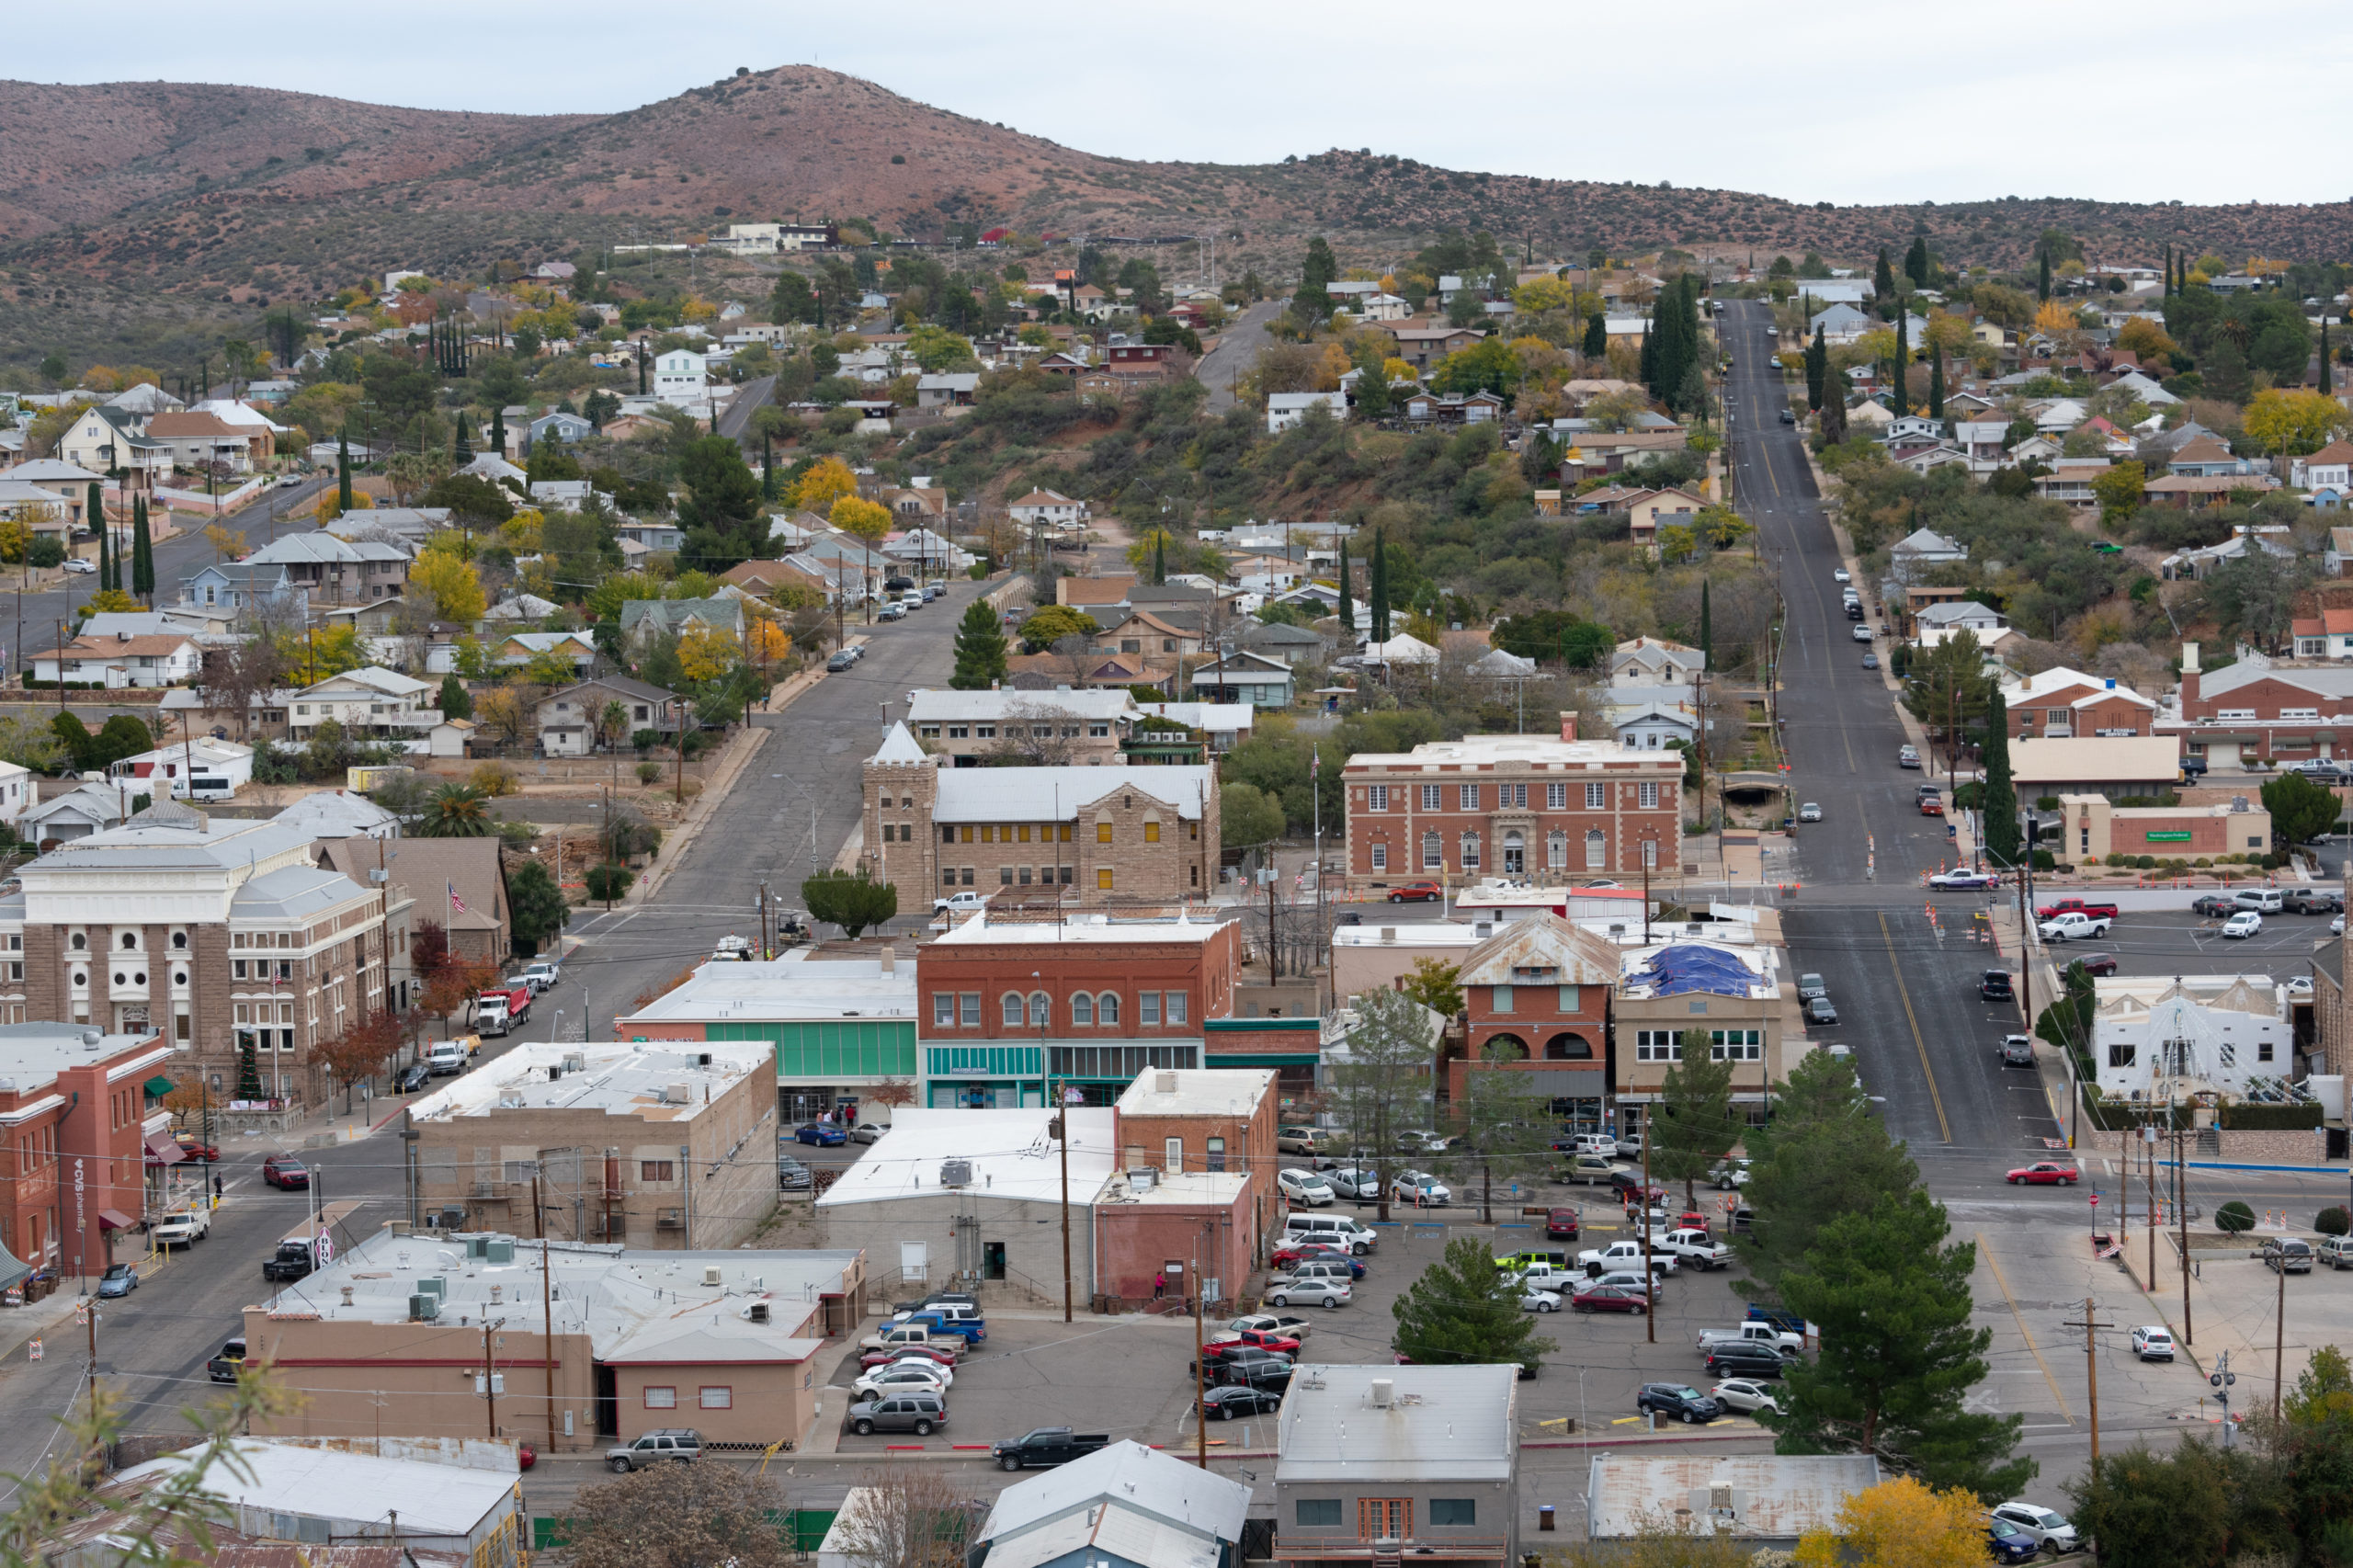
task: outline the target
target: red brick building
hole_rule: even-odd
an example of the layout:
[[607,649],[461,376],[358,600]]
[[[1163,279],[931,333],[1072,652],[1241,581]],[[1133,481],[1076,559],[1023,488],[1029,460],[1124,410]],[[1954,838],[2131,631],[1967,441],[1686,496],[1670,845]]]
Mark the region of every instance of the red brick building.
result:
[[2342,759],[2353,755],[2353,662],[2300,663],[2247,655],[2215,672],[2201,671],[2197,642],[2183,643],[2181,683],[2173,706],[2156,718],[2154,733],[2179,737],[2185,757],[2202,760],[2212,769],[2229,769],[2256,759],[2289,764],[2317,757]]
[[1092,1206],[1098,1311],[1154,1300],[1157,1281],[1165,1281],[1165,1299],[1182,1302],[1193,1294],[1196,1279],[1216,1281],[1221,1302],[1232,1301],[1262,1256],[1257,1246],[1265,1233],[1253,1212],[1254,1197],[1248,1182],[1237,1174],[1188,1173],[1153,1179],[1139,1188],[1127,1177],[1115,1177]]
[[2003,683],[2011,738],[2111,738],[2152,735],[2158,710],[2156,703],[2109,677],[2096,676],[2063,667],[2054,667],[2029,677]]
[[1274,1179],[1282,1161],[1276,1145],[1279,1113],[1276,1073],[1269,1068],[1188,1071],[1165,1069],[1143,1072],[1120,1095],[1115,1105],[1115,1143],[1122,1169],[1154,1166],[1167,1173],[1239,1174],[1249,1189],[1243,1209],[1250,1222],[1245,1249],[1253,1256],[1280,1213],[1281,1199]]
[[1236,924],[1076,915],[1022,921],[983,914],[967,920],[917,952],[918,1040],[927,1106],[999,1108],[1046,1104],[1047,1083],[1078,1090],[1086,1104],[1110,1106],[1140,1074],[1153,1069],[1191,1069],[1202,1066],[1204,1021],[1230,1016],[1241,958]]
[[[50,1023],[0,1025],[0,1285],[13,1288],[33,1269],[51,1268],[63,1278],[101,1275],[109,1261],[110,1232],[129,1228],[146,1212],[148,1085],[162,1074],[174,1052],[156,1031],[108,1035],[93,1026]],[[176,1145],[158,1160],[178,1158]]]
[[[1449,1062],[1449,1093],[1459,1103],[1471,1071],[1506,1071],[1526,1076],[1528,1088],[1558,1102],[1588,1102],[1558,1108],[1562,1115],[1581,1115],[1597,1124],[1608,1080],[1609,996],[1620,971],[1615,950],[1602,939],[1557,916],[1546,913],[1516,922],[1471,950],[1459,972],[1468,1020],[1467,1059]],[[1491,1046],[1518,1049],[1521,1058],[1506,1065],[1484,1061]]]
[[1678,752],[1637,750],[1612,741],[1578,741],[1574,714],[1563,713],[1560,736],[1473,736],[1420,745],[1411,753],[1355,755],[1346,763],[1347,874],[1352,884],[1374,888],[1423,880],[1449,881],[1550,873],[1634,876],[1676,863],[1681,834],[1679,798],[1683,762]]

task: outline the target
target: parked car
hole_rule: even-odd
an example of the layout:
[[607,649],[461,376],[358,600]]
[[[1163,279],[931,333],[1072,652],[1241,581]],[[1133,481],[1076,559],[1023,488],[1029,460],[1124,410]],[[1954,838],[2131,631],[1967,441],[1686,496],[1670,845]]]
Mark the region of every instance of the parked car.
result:
[[166,1251],[175,1246],[191,1244],[208,1235],[212,1212],[209,1205],[199,1203],[169,1213],[153,1224],[150,1231],[150,1241],[158,1251]]
[[1843,585],[1851,582],[1851,575],[1848,570],[1843,566],[1834,569],[1833,581]]
[[1874,633],[1868,624],[1858,624],[1852,630],[1854,642],[1867,643],[1873,641]]
[[[906,612],[904,607],[896,602],[888,602],[883,604],[876,613],[877,621],[892,622],[904,619]],[[865,1430],[872,1430],[870,1426]]]
[[1278,1187],[1282,1198],[1293,1204],[1313,1207],[1328,1206],[1336,1200],[1336,1190],[1320,1174],[1308,1170],[1288,1168],[1278,1171]]
[[1278,1126],[1277,1148],[1279,1153],[1289,1153],[1313,1156],[1324,1153],[1333,1141],[1329,1131],[1307,1126]]
[[1234,1344],[1253,1346],[1296,1358],[1301,1348],[1301,1342],[1298,1336],[1275,1330],[1259,1328],[1235,1329],[1229,1328],[1215,1333],[1207,1343],[1213,1344]]
[[1396,1173],[1391,1183],[1392,1201],[1420,1204],[1427,1207],[1449,1206],[1451,1199],[1450,1189],[1436,1176],[1427,1172],[1408,1170]]
[[404,1066],[394,1077],[393,1085],[396,1093],[406,1094],[419,1091],[430,1085],[431,1069],[425,1062],[415,1062]]
[[1932,816],[1942,816],[1944,812],[1944,805],[1940,793],[1927,793],[1917,797],[1917,810],[1919,814]]
[[79,557],[69,557],[63,563],[63,570],[68,574],[95,574],[98,570],[93,562]]
[[1798,978],[1797,992],[1798,999],[1802,1002],[1827,995],[1826,983],[1820,973],[1802,973]]
[[[1929,888],[1940,891],[1970,891],[1994,889],[2000,887],[2000,879],[1996,873],[1964,869],[1933,874],[1928,879]],[[1931,801],[1923,801],[1923,811],[1927,812]],[[1940,807],[1927,814],[1940,814]]]
[[2079,897],[2064,897],[2036,906],[2037,920],[2050,920],[2067,914],[2080,914],[2093,918],[2115,920],[2120,912],[2115,903],[2102,901],[2087,901]]
[[2005,1067],[2017,1066],[2031,1068],[2036,1064],[2031,1038],[2026,1034],[2006,1034],[1997,1050],[2002,1063]]
[[1735,1377],[1718,1382],[1710,1391],[1710,1396],[1723,1407],[1737,1412],[1753,1414],[1761,1412],[1779,1415],[1779,1407],[1776,1394],[1758,1381]]
[[2054,1161],[2045,1161],[2009,1170],[2005,1179],[2012,1185],[2075,1185],[2080,1178],[2081,1173],[2075,1165]]
[[129,1263],[116,1263],[108,1267],[97,1287],[97,1295],[102,1299],[123,1297],[136,1290],[140,1282],[135,1266]]
[[1785,425],[1793,425],[1797,422],[1793,409],[1784,408],[1779,412],[1779,423]]
[[1581,1222],[1577,1210],[1566,1208],[1552,1208],[1548,1211],[1545,1226],[1545,1233],[1548,1239],[1575,1240],[1580,1235]]
[[1519,1304],[1523,1311],[1543,1313],[1559,1312],[1563,1296],[1552,1290],[1538,1288],[1523,1288]]
[[523,978],[532,985],[535,991],[544,994],[561,982],[561,964],[546,960],[539,960],[528,964],[523,971]]
[[1346,1278],[1327,1274],[1303,1273],[1289,1277],[1278,1276],[1269,1280],[1264,1298],[1267,1304],[1281,1307],[1296,1304],[1313,1305],[1331,1310],[1348,1303],[1352,1298],[1352,1287]]
[[2282,912],[2302,915],[2343,913],[2346,908],[2342,893],[2320,890],[2296,889],[2284,893],[2281,903]]
[[2220,935],[2225,938],[2235,939],[2248,938],[2259,934],[2264,927],[2261,915],[2250,910],[2243,910],[2227,917],[2222,926]]
[[1996,1562],[2016,1563],[2029,1562],[2039,1557],[2041,1550],[2039,1542],[2005,1520],[1989,1516],[1987,1528],[1991,1555]]
[[2316,1259],[2336,1271],[2353,1266],[2353,1236],[2332,1236],[2322,1239],[2315,1250]]
[[629,1444],[607,1450],[608,1467],[620,1474],[661,1462],[690,1462],[699,1458],[703,1442],[699,1432],[693,1429],[673,1428],[650,1431]]
[[261,1178],[264,1184],[284,1189],[307,1189],[311,1184],[311,1177],[305,1166],[293,1154],[275,1153],[266,1158],[261,1170]]
[[2115,975],[2119,970],[2118,960],[2113,955],[2102,953],[2082,955],[2070,962],[2083,964],[2087,974],[2094,976]]
[[1365,1263],[1346,1246],[1335,1243],[1305,1241],[1285,1242],[1270,1256],[1270,1262],[1277,1272],[1290,1272],[1305,1263],[1328,1263],[1344,1267],[1351,1280],[1364,1278]]
[[289,1283],[306,1278],[316,1269],[317,1262],[313,1243],[298,1240],[286,1240],[278,1243],[273,1255],[265,1261],[262,1271],[266,1282]]
[[1899,748],[1897,758],[1899,767],[1916,770],[1921,765],[1919,755],[1916,748],[1906,744]]
[[873,1399],[904,1390],[943,1392],[953,1382],[953,1369],[928,1359],[918,1361],[893,1361],[867,1373],[853,1382],[852,1391],[855,1399]]
[[777,1159],[779,1190],[805,1190],[813,1187],[813,1173],[795,1157],[779,1153]]
[[2082,1543],[2071,1520],[2052,1510],[2021,1501],[2011,1501],[1992,1509],[1992,1517],[2035,1541],[2039,1547],[2062,1554],[2078,1551]]
[[849,670],[857,661],[855,653],[849,649],[842,649],[832,654],[825,663],[826,673],[841,673]]
[[1640,1314],[1648,1311],[1648,1298],[1639,1290],[1622,1290],[1615,1286],[1597,1283],[1574,1294],[1570,1303],[1574,1311],[1584,1312],[1613,1312]]
[[1802,1010],[1806,1023],[1819,1025],[1836,1025],[1838,1020],[1838,1014],[1835,1006],[1826,996],[1818,996],[1807,1000]]
[[2232,896],[2224,893],[2203,894],[2194,900],[2190,907],[2194,915],[2210,917],[2224,916],[2236,912],[2238,907]]
[[2109,919],[2071,912],[2040,923],[2037,928],[2040,936],[2047,942],[2062,942],[2104,937],[2109,933],[2112,923]]
[[2279,890],[2270,888],[2249,888],[2236,891],[2233,895],[2233,907],[2239,911],[2250,911],[2259,914],[2280,914],[2284,907],[2284,896]]
[[2010,1000],[2014,998],[2013,981],[2010,972],[2006,970],[1988,970],[1982,972],[1979,989],[1981,998],[1988,1000]]
[[1730,1376],[1779,1380],[1794,1356],[1779,1346],[1756,1342],[1728,1343],[1712,1346],[1706,1354],[1704,1364],[1709,1375],[1719,1378]]
[[2168,1329],[2159,1325],[2148,1325],[2132,1328],[2129,1335],[2130,1346],[2137,1358],[2143,1361],[2158,1360],[2171,1362],[2176,1358],[2177,1349],[2176,1343]]
[[1279,1409],[1282,1398],[1281,1392],[1244,1383],[1222,1385],[1206,1390],[1200,1398],[1200,1414],[1203,1420],[1230,1420],[1237,1417],[1270,1414]]
[[1444,902],[1444,891],[1438,883],[1425,881],[1411,883],[1391,890],[1387,896],[1387,902],[1393,903],[1408,902]]
[[1294,1364],[1292,1358],[1287,1355],[1237,1343],[1220,1345],[1212,1343],[1203,1346],[1199,1360],[1202,1366],[1210,1368],[1269,1363],[1289,1367]]
[[944,1400],[938,1393],[900,1390],[880,1398],[852,1403],[847,1417],[852,1430],[862,1437],[879,1430],[926,1435],[949,1421]]
[[242,1336],[227,1340],[220,1353],[207,1361],[207,1378],[213,1382],[233,1383],[237,1381],[246,1358],[247,1343]]
[[2275,1237],[2266,1240],[2262,1249],[2262,1262],[2276,1273],[2310,1273],[2313,1267],[2313,1253],[2309,1244],[2297,1237]]
[[1656,1413],[1688,1424],[1713,1421],[1723,1413],[1723,1406],[1712,1397],[1687,1385],[1659,1382],[1643,1384],[1637,1397],[1637,1413]]
[[985,907],[990,896],[990,892],[972,890],[964,890],[945,897],[936,898],[933,902],[933,914],[975,911]]
[[794,1135],[797,1142],[802,1144],[823,1147],[838,1146],[848,1142],[848,1133],[844,1128],[832,1123],[813,1121],[800,1127]]

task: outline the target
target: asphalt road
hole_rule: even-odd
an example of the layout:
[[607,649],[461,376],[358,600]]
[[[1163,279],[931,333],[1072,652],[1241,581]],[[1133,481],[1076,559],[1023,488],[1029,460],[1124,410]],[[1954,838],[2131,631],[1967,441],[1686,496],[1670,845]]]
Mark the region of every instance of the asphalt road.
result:
[[771,401],[776,379],[771,375],[745,382],[737,390],[735,396],[719,417],[718,434],[744,441],[753,413]]
[[1216,344],[1196,367],[1194,376],[1209,389],[1208,410],[1218,415],[1233,406],[1236,400],[1231,387],[1233,380],[1252,368],[1260,351],[1274,341],[1266,328],[1288,307],[1289,300],[1267,300],[1252,306],[1230,324]]

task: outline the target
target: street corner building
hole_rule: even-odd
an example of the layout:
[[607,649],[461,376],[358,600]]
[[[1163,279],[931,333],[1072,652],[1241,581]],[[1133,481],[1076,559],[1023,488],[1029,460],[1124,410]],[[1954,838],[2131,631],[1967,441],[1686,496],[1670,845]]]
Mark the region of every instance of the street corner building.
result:
[[961,889],[996,889],[1001,900],[1103,906],[1170,903],[1203,900],[1215,886],[1220,850],[1219,788],[1214,767],[1203,766],[954,767],[952,756],[928,755],[904,723],[897,723],[863,768],[864,809],[861,861],[877,880],[896,884],[911,901],[924,889],[942,897]]
[[1419,745],[1408,754],[1356,754],[1345,764],[1347,876],[1352,885],[1375,889],[1412,881],[1476,881],[1483,875],[1523,876],[1543,871],[1638,876],[1678,868],[1682,753],[1577,739],[1575,715],[1563,712],[1560,735],[1478,735]]
[[1303,1568],[1337,1563],[1370,1568],[1404,1560],[1505,1568],[1518,1562],[1517,1368],[1509,1365],[1448,1367],[1302,1364],[1295,1368],[1279,1415],[1274,1560]]

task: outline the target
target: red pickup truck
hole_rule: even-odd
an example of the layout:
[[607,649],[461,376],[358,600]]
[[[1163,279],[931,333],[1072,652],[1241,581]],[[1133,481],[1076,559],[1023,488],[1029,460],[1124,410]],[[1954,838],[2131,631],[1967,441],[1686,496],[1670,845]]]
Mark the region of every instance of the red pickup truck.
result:
[[2080,898],[2065,898],[2036,908],[2038,920],[2050,920],[2063,914],[2078,913],[2094,919],[2117,919],[2119,915],[2118,907],[2110,903],[2087,902]]
[[532,992],[527,985],[512,988],[492,988],[481,992],[477,999],[477,1028],[483,1036],[504,1036],[516,1024],[529,1019]]

